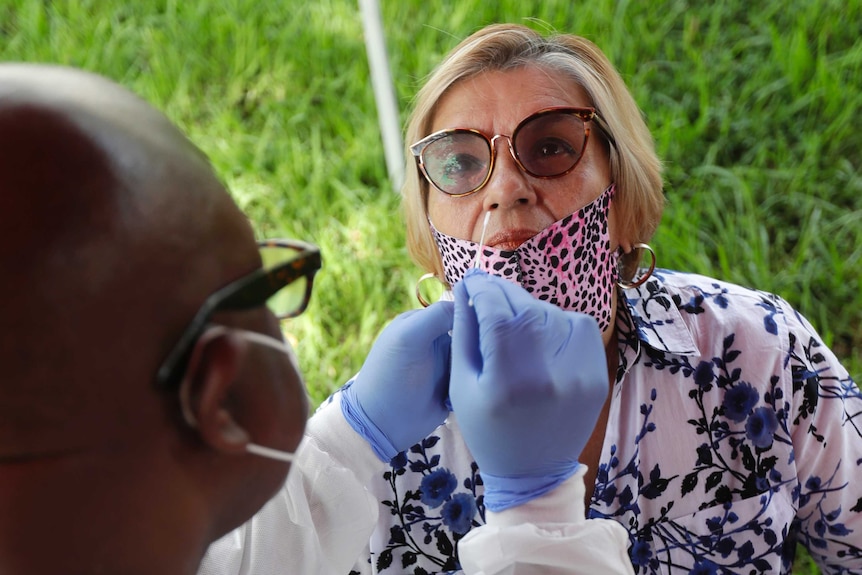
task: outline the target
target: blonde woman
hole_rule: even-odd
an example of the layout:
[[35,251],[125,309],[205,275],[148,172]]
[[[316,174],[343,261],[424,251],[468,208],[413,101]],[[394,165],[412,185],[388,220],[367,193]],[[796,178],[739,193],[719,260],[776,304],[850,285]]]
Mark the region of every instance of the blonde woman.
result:
[[[789,573],[797,542],[804,544],[826,573],[862,572],[862,486],[856,480],[862,447],[856,415],[862,412],[862,398],[853,380],[805,319],[777,296],[701,276],[655,268],[659,254],[647,245],[660,220],[663,204],[661,166],[642,116],[618,73],[593,43],[573,35],[544,36],[518,25],[492,25],[468,37],[448,55],[419,92],[406,134],[413,161],[403,192],[410,253],[422,268],[450,288],[443,300],[400,317],[381,334],[359,374],[310,420],[311,435],[338,428],[345,443],[361,436],[372,449],[343,455],[336,466],[364,488],[377,519],[352,573],[606,573]],[[358,517],[334,510],[334,517],[355,523]],[[616,559],[622,545],[627,566]],[[612,568],[589,563],[604,558]]]

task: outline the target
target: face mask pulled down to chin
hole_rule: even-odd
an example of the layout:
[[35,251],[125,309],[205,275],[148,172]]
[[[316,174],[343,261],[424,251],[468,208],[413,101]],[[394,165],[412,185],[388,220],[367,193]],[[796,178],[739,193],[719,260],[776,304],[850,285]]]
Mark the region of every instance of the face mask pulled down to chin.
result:
[[513,251],[502,250],[446,235],[438,230],[429,219],[434,238],[442,258],[445,277],[450,286],[456,284],[474,264],[478,250],[482,250],[478,267],[490,273],[519,284],[538,299],[554,304],[563,309],[588,314],[595,318],[602,333],[609,327],[611,318],[611,300],[618,275],[619,250],[611,250],[608,220],[610,204],[616,188],[612,183],[600,196],[590,203],[558,221],[525,242]]

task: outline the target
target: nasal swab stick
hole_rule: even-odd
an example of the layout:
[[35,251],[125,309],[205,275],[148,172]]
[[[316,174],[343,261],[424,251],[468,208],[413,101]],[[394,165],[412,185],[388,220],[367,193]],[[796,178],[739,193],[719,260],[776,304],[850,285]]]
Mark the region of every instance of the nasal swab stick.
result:
[[481,261],[481,257],[484,245],[484,240],[487,227],[491,213],[490,210],[486,212],[484,219],[482,231],[476,257],[474,261],[473,268],[478,268]]
[[[481,262],[481,258],[484,246],[484,242],[485,234],[491,213],[490,209],[485,214],[482,231],[476,257],[474,261],[473,268],[478,268]],[[468,305],[472,307],[473,305],[473,301],[472,297],[468,299]]]

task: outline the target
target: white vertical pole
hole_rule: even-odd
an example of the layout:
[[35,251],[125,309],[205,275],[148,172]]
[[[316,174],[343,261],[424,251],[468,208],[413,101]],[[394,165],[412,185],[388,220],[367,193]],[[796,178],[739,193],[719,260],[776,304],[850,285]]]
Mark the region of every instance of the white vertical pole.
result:
[[391,184],[396,191],[400,190],[404,177],[404,156],[398,107],[390,72],[380,11],[377,0],[359,0],[360,9],[362,16],[365,41],[373,89],[375,97],[388,174]]

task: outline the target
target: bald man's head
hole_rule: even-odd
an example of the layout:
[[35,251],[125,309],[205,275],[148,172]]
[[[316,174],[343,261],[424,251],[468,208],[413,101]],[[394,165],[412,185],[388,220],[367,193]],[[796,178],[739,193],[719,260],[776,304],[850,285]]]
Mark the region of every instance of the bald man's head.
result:
[[[288,348],[279,348],[279,322],[263,303],[214,311],[189,341],[176,345],[211,294],[237,279],[261,271],[262,262],[250,225],[216,177],[206,158],[161,114],[128,91],[100,77],[82,71],[49,66],[0,64],[0,323],[0,573],[193,573],[210,542],[248,519],[282,486],[290,464],[247,453],[251,442],[293,453],[302,439],[308,407],[302,380]],[[176,387],[156,386],[156,374],[174,349],[181,349]]]
[[[250,227],[218,181],[205,157],[160,113],[128,91],[99,76],[68,68],[4,63],[0,67],[0,264],[7,278],[0,286],[0,312],[5,327],[0,334],[0,398],[0,458],[48,450],[58,436],[74,444],[80,418],[109,410],[119,422],[132,415],[128,394],[145,393],[159,364],[190,317],[209,293],[259,265]],[[116,390],[104,385],[115,380]]]

